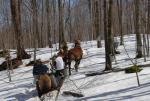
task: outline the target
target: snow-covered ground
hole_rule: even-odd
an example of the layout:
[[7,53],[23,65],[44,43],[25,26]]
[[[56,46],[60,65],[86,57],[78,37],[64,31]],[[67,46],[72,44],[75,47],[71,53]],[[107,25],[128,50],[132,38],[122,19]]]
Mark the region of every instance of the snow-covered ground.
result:
[[[138,87],[136,75],[135,73],[131,74],[125,74],[124,71],[118,72],[114,72],[106,74],[93,76],[89,77],[86,77],[85,74],[95,72],[99,72],[105,69],[105,60],[104,43],[102,40],[103,47],[101,48],[96,48],[96,41],[90,41],[88,42],[82,42],[82,46],[84,50],[84,54],[83,58],[79,67],[79,72],[76,73],[73,69],[73,75],[67,77],[61,89],[61,91],[58,98],[58,101],[149,101],[150,99],[150,67],[146,67],[139,73],[139,77],[141,86],[139,87]],[[11,74],[12,78],[12,82],[8,82],[9,80],[7,75],[7,71],[4,71],[0,72],[0,101],[39,101],[39,97],[38,99],[37,94],[34,84],[33,86],[32,66],[26,67],[25,66],[31,59],[23,60],[23,65],[19,68],[14,70],[14,73]],[[128,52],[130,57],[133,58],[135,57],[135,38],[132,34],[131,36],[125,36],[124,40],[125,42],[125,47],[121,46],[118,47],[118,50],[122,53],[118,55],[116,55],[116,58],[117,64],[114,60],[113,64],[113,68],[125,68],[130,66],[133,65],[131,61],[125,51],[125,48]],[[47,48],[39,49],[37,53],[37,58],[39,58],[44,61],[44,60],[48,60],[51,56],[51,49]],[[85,96],[84,97],[78,98],[70,96],[66,96],[62,95],[63,91],[70,91],[74,92],[81,93]],[[145,63],[143,58],[136,60],[137,64],[150,64],[150,58],[147,58],[147,63],[146,61]],[[51,98],[47,97],[45,101],[53,101],[55,97],[56,93],[55,90],[54,92],[50,92],[52,93]],[[54,54],[56,49],[52,49],[52,54]],[[0,58],[1,63],[5,59]],[[71,48],[72,44],[70,44]]]

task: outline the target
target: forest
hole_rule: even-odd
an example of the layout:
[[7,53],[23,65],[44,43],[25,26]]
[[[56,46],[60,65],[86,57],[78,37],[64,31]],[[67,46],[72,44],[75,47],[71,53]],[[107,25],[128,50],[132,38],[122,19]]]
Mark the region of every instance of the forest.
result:
[[[26,48],[30,48],[34,46],[33,41],[37,40],[37,47],[44,47],[48,45],[49,41],[53,43],[58,43],[61,39],[65,39],[68,42],[72,42],[76,38],[84,41],[93,40],[99,40],[104,39],[105,31],[104,26],[109,27],[104,25],[104,21],[107,20],[108,25],[108,18],[112,19],[111,20],[111,30],[112,36],[122,36],[128,34],[136,34],[135,29],[139,29],[139,33],[143,33],[147,35],[149,31],[149,0],[137,0],[140,1],[136,3],[136,0],[113,0],[112,4],[109,0],[24,0],[0,0],[0,29],[1,39],[0,43],[1,49],[6,48],[15,48],[17,43],[16,40],[16,32],[14,31],[13,22],[14,24],[13,16],[18,16],[19,18],[15,20],[19,21],[17,26],[20,26],[20,35],[22,40],[21,44]],[[13,10],[16,5],[16,14]],[[138,23],[139,28],[136,28],[136,23]],[[11,1],[14,2],[14,7],[12,6]],[[109,5],[111,10],[109,12]],[[104,10],[106,10],[106,15],[104,11]],[[106,8],[105,5],[105,1],[106,3]],[[107,13],[111,12],[111,14]]]
[[[74,59],[75,63],[75,68],[76,72],[80,71],[79,67],[86,64],[83,63],[86,61],[94,68],[94,64],[89,59],[95,59],[97,54],[99,60],[93,60],[103,64],[103,69],[100,73],[105,74],[105,71],[110,72],[118,71],[123,71],[127,68],[125,66],[122,67],[120,62],[117,61],[126,60],[128,61],[127,67],[131,67],[130,61],[134,67],[143,66],[139,61],[143,61],[147,63],[146,66],[149,66],[150,47],[149,43],[150,21],[150,0],[0,0],[0,64],[0,71],[8,70],[8,74],[9,82],[13,82],[13,74],[9,70],[15,69],[22,65],[27,67],[27,62],[28,60],[28,65],[34,67],[36,60],[43,58],[43,64],[49,63],[52,56],[58,54],[63,53],[63,58],[66,68],[68,64],[70,78],[72,77],[71,72],[72,70],[71,63]],[[96,70],[94,73],[90,74],[91,69],[85,71],[83,70],[86,76],[97,75]],[[140,82],[137,67],[135,71],[137,79],[138,85],[140,87]],[[73,45],[75,49],[77,45],[79,49],[72,50]],[[117,70],[113,67],[118,67],[119,70]],[[127,57],[122,57],[126,54]],[[96,64],[101,69],[100,65]],[[73,72],[73,74],[78,75],[78,74]],[[119,67],[116,66],[118,62]],[[47,53],[47,56],[43,55]],[[91,53],[88,54],[89,50]],[[41,53],[43,56],[40,57]],[[29,71],[30,73],[33,68]],[[94,50],[91,52],[92,48]],[[63,52],[60,50],[63,49]],[[94,53],[94,57],[92,56]],[[0,95],[1,98],[1,92]]]

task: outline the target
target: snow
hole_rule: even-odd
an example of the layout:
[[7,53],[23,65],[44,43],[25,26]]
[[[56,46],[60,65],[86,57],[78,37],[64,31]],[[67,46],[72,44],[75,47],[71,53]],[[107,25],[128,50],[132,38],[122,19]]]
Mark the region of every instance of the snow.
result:
[[[142,71],[138,73],[140,81],[140,86],[138,87],[136,75],[135,73],[129,74],[125,74],[125,72],[124,71],[118,72],[113,72],[101,75],[92,76],[88,77],[87,78],[85,74],[95,72],[100,72],[104,70],[105,66],[105,56],[104,41],[102,41],[103,47],[101,48],[96,48],[96,41],[89,41],[87,42],[82,42],[82,46],[84,50],[83,54],[84,52],[83,58],[79,67],[79,72],[76,73],[74,69],[72,72],[73,72],[71,76],[67,77],[61,89],[61,91],[58,98],[58,101],[149,101],[150,97],[150,68],[148,67],[144,67]],[[32,66],[26,67],[24,66],[31,60],[33,60],[33,54],[31,51],[32,58],[30,59],[23,60],[23,65],[20,66],[20,68],[14,70],[11,74],[12,78],[12,82],[9,82],[8,76],[7,75],[7,71],[1,71],[0,74],[0,101],[40,101],[38,97],[37,96],[35,85],[33,85]],[[136,47],[135,46],[135,38],[134,34],[129,36],[124,36],[125,47],[121,46],[117,47],[119,52],[120,50],[121,54],[116,55],[116,59],[117,63],[116,64],[114,60],[113,62],[113,68],[125,68],[130,66],[133,65],[129,58],[130,56],[133,60],[135,62],[137,62],[137,64],[150,64],[150,58],[147,58],[147,63],[146,61],[145,63],[143,58],[135,60],[133,58],[134,58],[136,53],[135,52]],[[51,59],[51,55],[52,55],[56,53],[55,48],[52,49],[48,48],[40,48],[37,52],[37,58],[39,58],[43,61]],[[66,96],[62,95],[63,91],[71,91],[79,93],[81,93],[85,96],[80,98],[70,96]],[[48,97],[44,100],[49,101],[53,101],[55,97],[56,93],[56,91],[52,92],[51,93],[51,98]],[[0,63],[1,63],[5,60],[2,58],[0,58]],[[125,51],[125,48],[129,54],[129,57],[128,57]],[[71,48],[72,44],[69,44],[69,48]]]

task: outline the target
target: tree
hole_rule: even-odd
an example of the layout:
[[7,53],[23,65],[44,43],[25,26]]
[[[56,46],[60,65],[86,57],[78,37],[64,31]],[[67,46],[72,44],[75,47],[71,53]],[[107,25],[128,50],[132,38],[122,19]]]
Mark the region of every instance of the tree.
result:
[[149,57],[149,38],[150,26],[150,0],[148,0],[148,9],[147,22],[147,45],[148,43],[147,48],[148,46],[147,50],[147,54]]
[[98,48],[102,47],[101,42],[100,29],[100,20],[99,7],[99,2],[98,1],[100,0],[93,0],[94,4],[94,6],[91,6],[95,9],[93,10],[94,20],[94,34],[96,34],[97,42],[97,46]]
[[12,17],[12,22],[14,29],[15,34],[15,38],[17,42],[17,58],[23,59],[30,58],[30,55],[27,54],[24,49],[22,40],[23,38],[21,32],[21,20],[20,5],[20,0],[10,0],[10,4]]
[[64,24],[63,19],[64,21],[63,17],[64,19],[63,14],[63,9],[64,11],[63,4],[63,0],[58,0],[58,4],[59,14],[59,48],[62,48],[63,47],[65,43],[64,30]]
[[36,0],[32,0],[31,2],[32,6],[32,10],[33,14],[32,12],[33,16],[32,14],[33,28],[33,37],[35,38],[33,44],[34,42],[34,63],[36,60],[36,55],[37,41],[38,41],[37,38],[38,28],[37,24],[38,26],[37,15],[37,9]]
[[[54,19],[53,24],[53,28],[54,38],[54,42],[56,45],[56,0],[53,0],[53,21]],[[56,51],[57,49],[57,44],[56,46]]]
[[[123,45],[123,37],[122,24],[122,0],[118,0],[117,0],[118,12],[119,22],[120,36],[120,45]],[[119,6],[119,1],[120,1],[120,5]]]
[[111,62],[112,54],[112,30],[111,32],[112,28],[112,20],[111,22],[112,16],[112,7],[113,1],[111,0],[109,0],[108,17],[107,14],[107,9],[106,0],[104,0],[104,30],[105,44],[105,57],[106,61],[105,66],[105,70],[111,70],[112,68],[112,60]]
[[135,27],[136,39],[136,43],[137,41],[136,46],[137,46],[136,53],[137,53],[136,58],[141,58],[143,56],[142,53],[142,44],[141,37],[139,29],[140,24],[139,26],[139,0],[134,0],[135,6],[135,21],[134,19],[135,23]]
[[72,30],[71,17],[71,0],[69,0],[69,6],[68,11],[69,15],[68,13],[69,19],[69,31],[70,43],[72,41],[72,37],[71,33],[72,35]]
[[52,40],[50,30],[51,32],[50,19],[51,19],[50,16],[50,11],[49,0],[46,0],[46,4],[47,18],[47,36],[48,40],[47,38],[48,42],[49,48],[52,48]]

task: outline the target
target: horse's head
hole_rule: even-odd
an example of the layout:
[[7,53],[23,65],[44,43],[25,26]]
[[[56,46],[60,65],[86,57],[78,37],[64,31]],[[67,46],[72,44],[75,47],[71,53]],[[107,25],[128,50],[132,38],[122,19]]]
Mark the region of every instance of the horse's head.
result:
[[56,54],[59,56],[64,57],[65,53],[64,55],[64,50],[63,49],[59,49],[61,50]]

